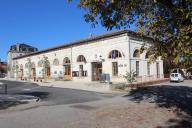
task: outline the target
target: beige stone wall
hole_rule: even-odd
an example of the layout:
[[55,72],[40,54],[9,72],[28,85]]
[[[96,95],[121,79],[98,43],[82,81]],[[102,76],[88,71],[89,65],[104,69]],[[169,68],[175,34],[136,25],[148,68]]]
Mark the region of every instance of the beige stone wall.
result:
[[[124,82],[123,75],[125,75],[125,73],[130,71],[130,67],[134,71],[136,66],[135,67],[136,60],[140,60],[140,74],[138,75],[142,76],[142,79],[146,79],[147,67],[147,60],[145,59],[145,55],[146,53],[141,54],[141,58],[138,59],[133,57],[133,53],[136,48],[140,48],[143,43],[142,41],[137,41],[131,40],[127,34],[123,34],[121,35],[90,42],[82,45],[78,45],[54,51],[47,52],[45,53],[27,57],[19,59],[15,60],[17,61],[19,65],[23,65],[24,73],[24,77],[28,77],[28,69],[25,68],[25,64],[27,63],[27,58],[30,58],[33,63],[35,64],[36,70],[36,76],[39,77],[43,77],[42,74],[42,67],[38,67],[38,62],[44,57],[42,56],[47,56],[51,66],[51,78],[57,78],[64,75],[63,59],[66,57],[70,58],[71,64],[71,72],[74,71],[79,71],[79,65],[83,65],[83,69],[88,72],[87,73],[87,77],[72,77],[72,80],[77,81],[92,81],[92,62],[101,62],[101,58],[102,60],[102,72],[110,74],[111,81],[114,82]],[[117,50],[121,52],[122,56],[122,58],[112,59],[108,58],[109,54],[112,50]],[[118,76],[112,76],[112,62],[118,62]],[[152,64],[151,65],[151,76],[154,76],[156,73],[156,63]],[[86,63],[82,62],[77,62],[77,58],[79,55],[83,55],[86,59]],[[162,61],[158,60],[160,64],[160,74],[163,75],[163,68]],[[53,66],[53,62],[55,58],[59,60],[59,65],[57,66]]]
[[[136,61],[139,61],[139,75],[137,79],[137,81],[146,81],[153,80],[157,79],[157,63],[159,63],[159,78],[164,78],[163,71],[163,62],[160,58],[160,57],[155,61],[150,64],[150,73],[148,76],[147,63],[150,60],[146,58],[146,51],[145,51],[142,53],[141,53],[139,58],[135,57],[133,57],[134,52],[136,49],[140,49],[144,42],[142,41],[138,41],[130,39],[130,55],[131,61],[130,59],[131,66],[131,70],[136,71]],[[147,44],[144,46],[148,47],[152,44]]]

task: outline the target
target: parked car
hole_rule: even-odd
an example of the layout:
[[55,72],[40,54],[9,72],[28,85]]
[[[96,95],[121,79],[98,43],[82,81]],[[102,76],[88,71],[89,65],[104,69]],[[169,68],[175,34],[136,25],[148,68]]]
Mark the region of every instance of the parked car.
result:
[[177,82],[181,82],[182,81],[183,82],[184,81],[184,77],[179,73],[171,73],[170,76],[170,81],[173,82],[171,81]]

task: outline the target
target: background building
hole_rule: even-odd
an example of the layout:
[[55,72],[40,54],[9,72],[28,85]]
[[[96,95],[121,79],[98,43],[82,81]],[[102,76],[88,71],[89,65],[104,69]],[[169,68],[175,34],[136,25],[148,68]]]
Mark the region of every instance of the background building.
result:
[[16,67],[14,67],[14,63],[13,58],[21,56],[34,52],[38,51],[38,49],[29,45],[22,43],[17,43],[14,45],[10,46],[10,48],[8,52],[7,59],[8,73],[8,77],[13,78],[14,76],[14,71]]

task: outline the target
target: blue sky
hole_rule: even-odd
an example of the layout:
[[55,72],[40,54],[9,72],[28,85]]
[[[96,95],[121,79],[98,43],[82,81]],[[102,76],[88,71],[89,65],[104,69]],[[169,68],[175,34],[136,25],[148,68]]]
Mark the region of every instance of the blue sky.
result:
[[42,49],[62,44],[79,39],[88,37],[91,33],[94,35],[102,34],[108,31],[100,25],[96,26],[96,28],[92,28],[90,24],[86,23],[83,18],[84,11],[77,8],[75,2],[69,4],[64,0],[0,0],[0,45],[1,43],[0,52],[0,57],[2,60],[6,60],[7,54],[8,48],[9,50],[10,45],[14,44],[17,42],[21,42],[26,43],[30,45],[35,46],[41,50]]

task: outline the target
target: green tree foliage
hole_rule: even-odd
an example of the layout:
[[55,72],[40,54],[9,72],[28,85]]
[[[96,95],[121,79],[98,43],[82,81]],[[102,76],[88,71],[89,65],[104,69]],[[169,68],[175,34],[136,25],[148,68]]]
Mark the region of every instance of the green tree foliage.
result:
[[117,29],[129,29],[131,24],[136,24],[137,31],[139,34],[151,37],[154,39],[155,45],[149,49],[150,53],[156,55],[153,57],[161,56],[165,59],[171,63],[178,65],[182,56],[184,61],[182,61],[184,65],[191,65],[192,61],[191,56],[192,58],[192,0],[79,0],[78,7],[86,10],[86,14],[84,15],[85,21],[90,23],[94,26],[100,22],[105,27],[109,30],[116,28]]
[[136,81],[136,76],[137,76],[135,71],[129,71],[131,72],[126,72],[126,75],[123,76],[126,80],[128,83],[134,83],[132,82]]

